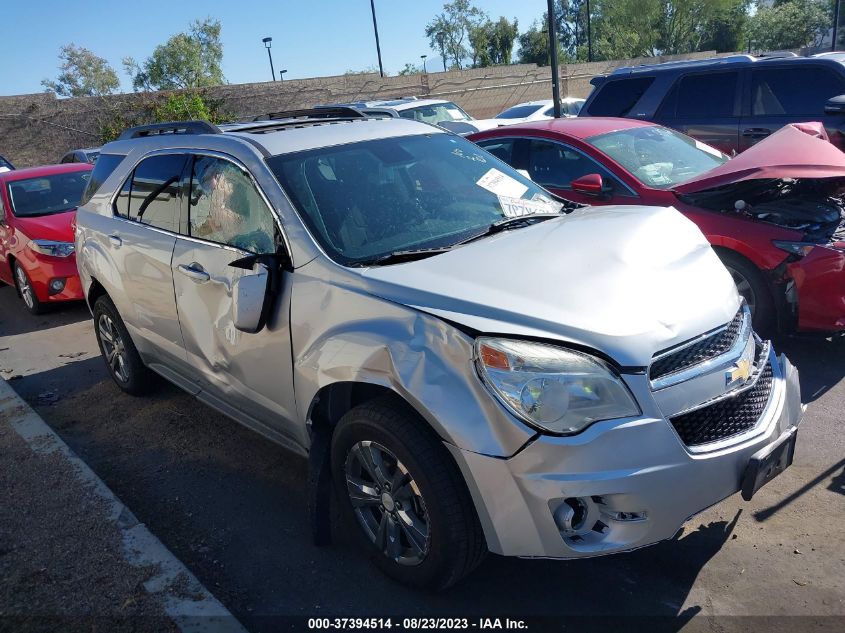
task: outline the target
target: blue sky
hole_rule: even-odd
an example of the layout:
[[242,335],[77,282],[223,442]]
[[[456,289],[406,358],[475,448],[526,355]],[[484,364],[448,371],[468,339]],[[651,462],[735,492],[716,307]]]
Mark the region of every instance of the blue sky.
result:
[[[86,47],[108,60],[118,73],[125,91],[131,90],[131,84],[123,72],[121,61],[126,55],[142,60],[173,33],[185,30],[192,20],[209,16],[221,20],[224,49],[224,72],[228,82],[239,83],[270,80],[269,62],[261,40],[264,36],[273,36],[273,56],[276,69],[288,68],[287,79],[341,74],[348,70],[377,66],[369,0],[206,0],[202,2],[165,0],[74,0],[7,0],[3,10],[3,54],[0,66],[0,95],[40,92],[42,78],[56,78],[60,45],[71,42]],[[394,74],[408,62],[419,63],[421,54],[437,57],[424,36],[425,24],[442,9],[443,0],[375,0],[385,70]],[[547,0],[474,0],[474,4],[496,18],[502,15],[519,20],[520,32],[528,28],[533,20],[541,18]]]

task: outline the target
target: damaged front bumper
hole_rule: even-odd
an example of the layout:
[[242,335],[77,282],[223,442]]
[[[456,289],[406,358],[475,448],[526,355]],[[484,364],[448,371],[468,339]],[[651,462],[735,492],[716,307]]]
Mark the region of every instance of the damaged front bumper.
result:
[[816,246],[809,254],[802,258],[791,262],[787,261],[784,266],[785,298],[792,309],[795,328],[801,331],[810,331],[833,332],[845,330],[845,251],[827,246]]
[[749,462],[764,455],[788,434],[794,434],[803,414],[797,371],[784,356],[777,358],[770,351],[774,381],[766,407],[753,430],[734,437],[732,442],[717,442],[712,450],[688,450],[668,420],[658,416],[597,423],[578,435],[566,437],[540,436],[511,458],[496,458],[467,451],[447,444],[467,480],[490,550],[498,554],[524,557],[579,558],[631,550],[671,538],[689,518],[738,491],[748,479]]

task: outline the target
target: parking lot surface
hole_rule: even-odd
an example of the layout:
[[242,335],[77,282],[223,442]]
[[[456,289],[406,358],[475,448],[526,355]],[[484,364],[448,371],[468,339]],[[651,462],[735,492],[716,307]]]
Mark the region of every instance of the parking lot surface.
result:
[[845,343],[822,339],[792,339],[775,342],[801,371],[803,402],[808,403],[793,466],[746,503],[737,494],[691,520],[675,541],[612,557],[568,562],[508,559],[492,555],[469,579],[441,594],[422,594],[393,583],[368,564],[339,530],[333,547],[319,548],[311,543],[306,510],[307,463],[164,383],[153,396],[139,400],[121,393],[108,377],[96,345],[89,313],[83,305],[69,306],[36,318],[27,314],[11,288],[0,288],[0,372],[149,528],[251,632],[276,631],[281,616],[547,616],[565,622],[608,622],[582,619],[588,616],[625,617],[629,628],[654,629],[659,622],[673,629],[719,631],[770,630],[842,630],[845,610],[845,448],[842,419],[845,408]]

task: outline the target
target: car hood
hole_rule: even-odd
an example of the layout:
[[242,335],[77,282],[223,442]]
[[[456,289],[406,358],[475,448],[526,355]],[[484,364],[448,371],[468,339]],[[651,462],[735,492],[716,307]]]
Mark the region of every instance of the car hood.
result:
[[694,193],[737,182],[754,179],[802,178],[825,178],[845,176],[845,154],[829,142],[824,126],[820,123],[813,122],[786,125],[766,138],[725,163],[694,178],[675,186],[673,190],[679,194]]
[[630,206],[584,207],[562,217],[479,240],[440,255],[413,262],[361,270],[370,294],[417,309],[483,333],[558,340],[598,350],[624,367],[648,366],[653,354],[730,321],[740,304],[734,283],[697,227],[673,208]]
[[75,209],[71,211],[49,215],[30,217],[15,217],[16,227],[30,239],[41,239],[68,242],[74,242],[73,221],[75,217]]

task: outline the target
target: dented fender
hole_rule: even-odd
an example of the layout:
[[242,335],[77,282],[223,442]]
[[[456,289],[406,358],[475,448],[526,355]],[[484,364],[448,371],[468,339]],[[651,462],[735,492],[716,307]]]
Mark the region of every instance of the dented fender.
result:
[[[507,413],[483,386],[473,367],[473,338],[445,321],[414,309],[369,294],[349,275],[338,275],[337,266],[317,260],[295,272],[291,301],[292,342],[294,364],[294,382],[299,420],[306,420],[319,390],[337,382],[358,382],[386,387],[401,397],[420,414],[443,440],[464,450],[493,456],[510,456],[537,433]],[[330,266],[334,269],[329,276],[326,269]]]

